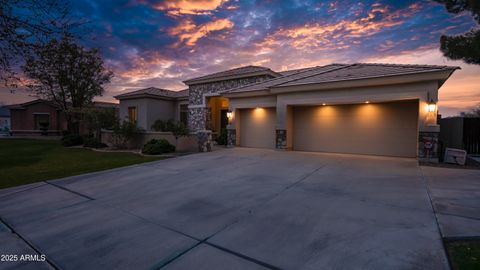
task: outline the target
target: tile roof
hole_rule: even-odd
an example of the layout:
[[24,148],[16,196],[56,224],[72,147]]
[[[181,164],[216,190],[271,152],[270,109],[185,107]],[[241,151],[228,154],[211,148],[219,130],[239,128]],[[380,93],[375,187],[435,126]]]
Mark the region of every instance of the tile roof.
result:
[[299,80],[293,80],[277,86],[289,86],[307,84],[315,84],[327,82],[333,82],[349,80],[353,80],[391,76],[422,73],[457,69],[457,67],[426,65],[409,65],[387,64],[356,63],[352,65],[346,65],[342,68],[328,72],[321,73],[314,76],[310,76]]
[[284,76],[275,78],[258,83],[231,89],[223,92],[226,93],[231,93],[255,91],[266,90],[273,87],[292,86],[296,85],[313,84],[350,80],[354,80],[372,78],[401,75],[422,73],[426,72],[445,71],[458,69],[459,67],[427,65],[408,65],[386,64],[357,63],[355,64],[330,64],[330,65],[279,72]]
[[234,77],[248,75],[255,73],[265,73],[276,74],[280,75],[269,68],[260,66],[256,66],[248,65],[250,66],[245,66],[228,70],[215,73],[199,77],[186,80],[184,83],[189,84],[208,80],[228,78],[229,77]]
[[153,87],[149,87],[149,88],[142,89],[122,94],[115,96],[115,98],[120,99],[130,98],[134,97],[145,96],[155,96],[169,98],[177,98],[188,97],[188,89],[183,90],[179,91],[175,91],[164,89],[157,88]]
[[331,64],[331,65],[311,67],[312,68],[305,68],[301,69],[293,70],[289,72],[283,72],[284,76],[264,81],[260,82],[261,83],[252,84],[224,91],[229,93],[236,92],[243,92],[254,91],[265,90],[272,87],[293,81],[302,79],[311,76],[334,70],[345,67],[345,64]]

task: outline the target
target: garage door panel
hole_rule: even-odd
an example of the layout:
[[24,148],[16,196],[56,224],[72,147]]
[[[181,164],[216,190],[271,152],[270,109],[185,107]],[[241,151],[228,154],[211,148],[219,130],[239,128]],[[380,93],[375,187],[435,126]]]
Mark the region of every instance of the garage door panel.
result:
[[275,136],[276,114],[274,108],[258,108],[256,109],[244,109],[240,110],[240,145],[245,147],[266,148],[275,149]]
[[416,157],[417,135],[418,101],[403,101],[386,103],[351,105],[295,107],[293,117],[293,146],[295,150],[308,151],[317,151],[395,156],[410,157]]

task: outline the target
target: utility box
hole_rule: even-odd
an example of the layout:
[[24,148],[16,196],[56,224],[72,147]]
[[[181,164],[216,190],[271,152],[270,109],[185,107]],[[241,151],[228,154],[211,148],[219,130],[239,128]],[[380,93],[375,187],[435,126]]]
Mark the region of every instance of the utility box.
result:
[[446,148],[445,152],[444,161],[446,163],[450,163],[462,165],[465,165],[466,161],[467,153],[465,150],[450,148]]

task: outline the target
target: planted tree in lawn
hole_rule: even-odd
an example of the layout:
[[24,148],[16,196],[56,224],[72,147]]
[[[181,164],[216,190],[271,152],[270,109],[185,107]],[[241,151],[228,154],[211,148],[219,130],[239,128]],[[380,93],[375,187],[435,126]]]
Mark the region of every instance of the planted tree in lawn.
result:
[[77,111],[92,103],[94,97],[103,95],[104,90],[103,85],[109,82],[113,76],[113,73],[104,67],[104,63],[97,49],[87,49],[77,43],[69,34],[64,34],[60,40],[53,39],[46,44],[36,43],[33,55],[27,58],[25,64],[22,68],[24,72],[30,80],[28,87],[32,90],[35,95],[52,102],[58,105],[65,114],[68,126],[68,131],[75,134],[79,133]]

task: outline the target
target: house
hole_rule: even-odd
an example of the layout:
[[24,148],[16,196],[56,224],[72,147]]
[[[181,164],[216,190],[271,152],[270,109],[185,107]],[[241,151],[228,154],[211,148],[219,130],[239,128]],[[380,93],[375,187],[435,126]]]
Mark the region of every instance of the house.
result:
[[[63,130],[67,130],[67,122],[64,114],[59,106],[51,102],[40,99],[35,100],[20,104],[11,105],[7,106],[10,110],[11,116],[11,131],[12,135],[38,135],[42,134],[42,129],[45,129],[44,133],[48,135],[61,135]],[[111,108],[118,109],[118,104],[103,102],[93,102],[93,107],[106,108]]]
[[[199,134],[209,131],[218,132],[223,128],[227,128],[229,144],[233,146],[267,148],[285,150],[344,153],[407,157],[436,160],[438,156],[438,146],[439,126],[437,122],[437,110],[438,90],[458,67],[423,65],[357,64],[335,64],[278,72],[265,67],[247,66],[220,72],[184,81],[189,88],[183,95],[188,94],[188,126]],[[164,118],[145,105],[142,109],[146,119]],[[135,104],[147,104],[146,99],[166,99],[142,94],[142,99]],[[122,104],[123,100],[119,97],[121,112],[131,106]],[[173,107],[177,100],[173,99],[165,106]],[[136,121],[144,121],[148,125],[139,112]],[[173,112],[175,117],[179,117],[178,112],[168,108],[169,113]]]
[[3,106],[5,107],[0,107],[0,132],[6,132],[10,131],[10,111],[7,107]]
[[157,120],[162,120],[166,121],[170,119],[182,122],[187,126],[188,112],[188,101],[189,93],[188,89],[180,91],[174,91],[152,87],[143,89],[115,96],[120,102],[119,114],[121,119],[129,120],[145,130],[151,130],[153,123]]

